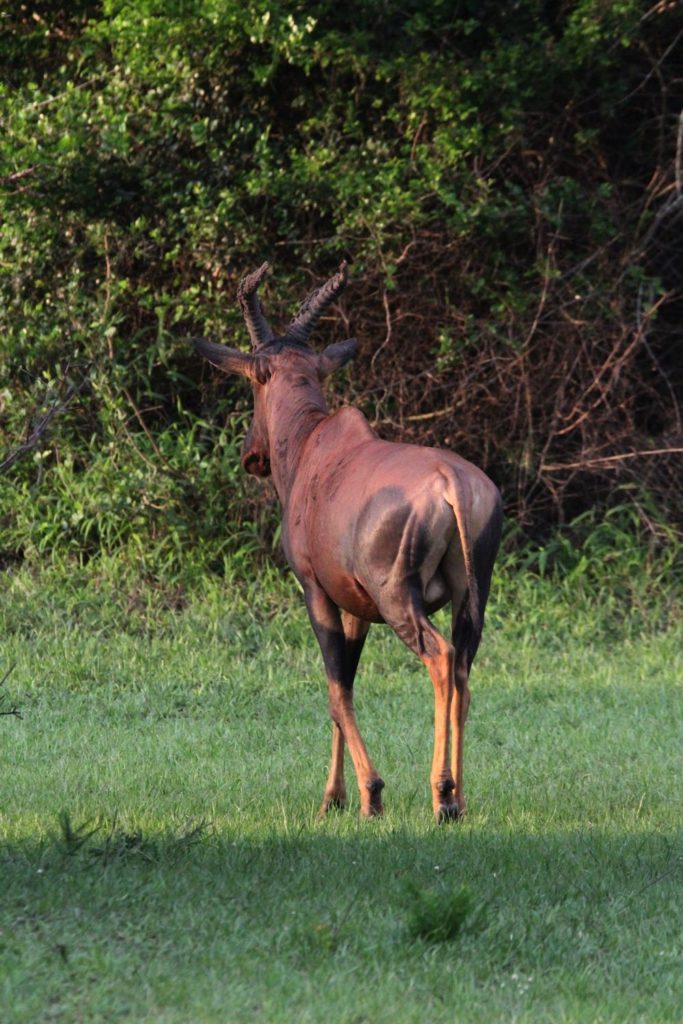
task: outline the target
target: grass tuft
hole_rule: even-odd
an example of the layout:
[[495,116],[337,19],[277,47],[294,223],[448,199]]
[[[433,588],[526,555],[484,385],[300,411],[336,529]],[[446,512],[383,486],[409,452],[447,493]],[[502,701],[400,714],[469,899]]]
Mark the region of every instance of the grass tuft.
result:
[[74,856],[86,845],[88,841],[98,830],[97,825],[95,828],[89,829],[90,822],[85,822],[77,826],[73,825],[69,814],[65,809],[59,813],[58,819],[61,836],[61,847],[64,854],[68,856]]
[[99,862],[104,866],[114,863],[121,863],[138,858],[151,863],[158,860],[159,854],[157,844],[147,839],[140,829],[130,832],[115,827],[115,822],[99,846],[91,846],[88,852],[93,862]]
[[453,941],[460,933],[467,918],[470,918],[474,907],[474,898],[470,889],[464,885],[453,891],[448,891],[444,887],[424,889],[411,882],[406,887],[408,904],[407,925],[409,936],[415,940],[419,939],[431,944]]
[[[112,864],[140,860],[152,863],[159,861],[161,854],[160,842],[146,837],[141,829],[126,830],[118,826],[118,813],[114,814],[110,824],[103,817],[92,828],[89,820],[75,827],[68,812],[64,809],[58,816],[60,832],[58,844],[63,855],[71,858],[83,852],[88,856],[88,864],[98,863],[105,867]],[[210,824],[203,820],[196,824],[188,823],[184,829],[171,835],[165,835],[163,844],[165,859],[194,847],[205,838]],[[101,837],[98,846],[91,842],[97,836]]]

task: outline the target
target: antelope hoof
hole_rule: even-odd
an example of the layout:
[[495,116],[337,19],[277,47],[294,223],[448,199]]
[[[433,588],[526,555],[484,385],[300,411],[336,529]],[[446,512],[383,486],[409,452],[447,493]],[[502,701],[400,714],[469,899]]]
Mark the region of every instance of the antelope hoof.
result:
[[318,815],[319,818],[324,818],[329,811],[340,811],[346,809],[346,794],[331,793],[324,796]]
[[457,821],[461,819],[464,813],[464,801],[456,797],[455,793],[456,787],[452,779],[446,778],[434,784],[434,799],[433,803],[435,816],[438,823]]
[[361,817],[371,819],[383,817],[384,813],[384,809],[382,803],[379,801],[361,809]]
[[361,812],[362,816],[370,818],[383,816],[384,811],[381,796],[382,790],[385,784],[381,778],[378,777],[367,782],[365,787],[370,797],[362,801]]
[[441,803],[438,808],[435,815],[438,824],[442,823],[458,821],[462,819],[463,815],[456,801],[451,803]]

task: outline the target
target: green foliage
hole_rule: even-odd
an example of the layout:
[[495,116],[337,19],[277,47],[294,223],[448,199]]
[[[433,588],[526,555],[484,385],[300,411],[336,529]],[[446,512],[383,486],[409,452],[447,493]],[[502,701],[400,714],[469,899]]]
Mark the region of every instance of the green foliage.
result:
[[[72,382],[88,381],[39,447],[0,481],[0,557],[35,562],[68,554],[79,562],[115,552],[153,578],[178,580],[186,554],[219,573],[224,561],[268,548],[275,529],[270,499],[239,479],[235,450],[248,403],[243,384],[206,373],[184,340],[191,333],[233,342],[243,337],[233,293],[240,274],[267,255],[278,263],[278,298],[267,295],[276,321],[286,315],[285,297],[300,297],[303,276],[320,276],[345,253],[355,259],[352,323],[366,343],[356,374],[356,397],[377,421],[401,421],[401,435],[453,446],[491,469],[515,514],[538,529],[596,503],[609,505],[612,474],[558,477],[543,462],[572,462],[608,430],[617,451],[671,444],[679,372],[670,332],[679,282],[669,250],[659,195],[647,193],[656,167],[673,166],[675,139],[670,93],[657,85],[673,72],[668,46],[674,13],[665,5],[644,15],[641,3],[586,0],[551,11],[529,0],[506,6],[431,2],[345,4],[200,0],[18,5],[0,25],[0,447],[10,452],[25,435],[27,420]],[[633,357],[610,382],[597,413],[589,389],[620,336]],[[675,514],[669,476],[642,475]],[[395,319],[380,359],[373,359],[385,326],[383,306]],[[628,347],[631,333],[648,329],[647,346]],[[565,394],[548,406],[553,387]]]
[[[583,605],[595,607],[595,631],[619,632],[628,620],[634,630],[667,627],[680,613],[683,594],[683,554],[680,537],[646,501],[645,505],[621,503],[606,512],[590,510],[563,527],[556,529],[543,545],[529,544],[513,523],[504,542],[499,562],[501,575],[522,595],[525,589],[534,590],[539,580],[547,583],[546,600],[551,604]],[[527,605],[525,615],[528,626],[535,615]],[[545,617],[541,603],[533,602],[539,614]]]
[[133,434],[118,408],[110,408],[99,437],[90,437],[77,462],[72,448],[67,447],[62,457],[56,448],[37,454],[34,464],[53,476],[54,489],[36,487],[34,481],[0,480],[0,496],[6,496],[9,515],[4,534],[7,545],[21,547],[24,557],[34,565],[48,558],[61,565],[67,555],[83,563],[119,552],[139,570],[141,580],[163,579],[170,586],[188,574],[212,571],[223,573],[225,560],[229,557],[235,568],[245,571],[263,545],[263,514],[246,499],[243,474],[240,470],[234,420],[225,429],[178,411],[177,421],[153,437],[147,432]]

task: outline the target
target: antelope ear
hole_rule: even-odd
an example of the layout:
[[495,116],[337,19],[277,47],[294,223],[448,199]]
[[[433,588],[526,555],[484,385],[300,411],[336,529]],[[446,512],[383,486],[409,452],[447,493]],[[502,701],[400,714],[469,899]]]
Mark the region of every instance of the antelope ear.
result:
[[327,346],[319,357],[318,368],[321,376],[325,377],[344,366],[347,362],[355,356],[358,346],[358,342],[356,338],[352,338]]
[[264,384],[268,381],[271,371],[268,357],[263,355],[248,354],[201,338],[192,338],[192,343],[198,352],[216,367],[225,372],[239,374],[257,383]]

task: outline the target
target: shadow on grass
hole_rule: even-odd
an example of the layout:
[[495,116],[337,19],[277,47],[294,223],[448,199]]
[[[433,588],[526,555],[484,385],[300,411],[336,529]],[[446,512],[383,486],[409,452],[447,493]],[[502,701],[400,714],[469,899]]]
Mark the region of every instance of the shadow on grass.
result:
[[351,824],[347,821],[302,827],[298,835],[251,840],[193,825],[175,834],[144,835],[112,827],[91,832],[87,823],[62,825],[51,840],[0,844],[3,902],[0,923],[20,941],[22,929],[45,944],[47,951],[65,958],[87,938],[89,943],[154,946],[160,934],[173,939],[168,955],[171,961],[208,942],[220,948],[227,962],[278,958],[295,965],[304,957],[310,970],[333,955],[360,956],[378,949],[399,957],[416,955],[407,929],[409,888],[446,896],[466,883],[474,910],[458,936],[458,957],[470,959],[473,971],[493,971],[516,965],[522,970],[583,969],[597,957],[637,958],[652,940],[663,946],[680,928],[681,847],[672,836],[651,833],[617,834],[593,830],[558,832],[541,836],[469,826],[440,830]]

